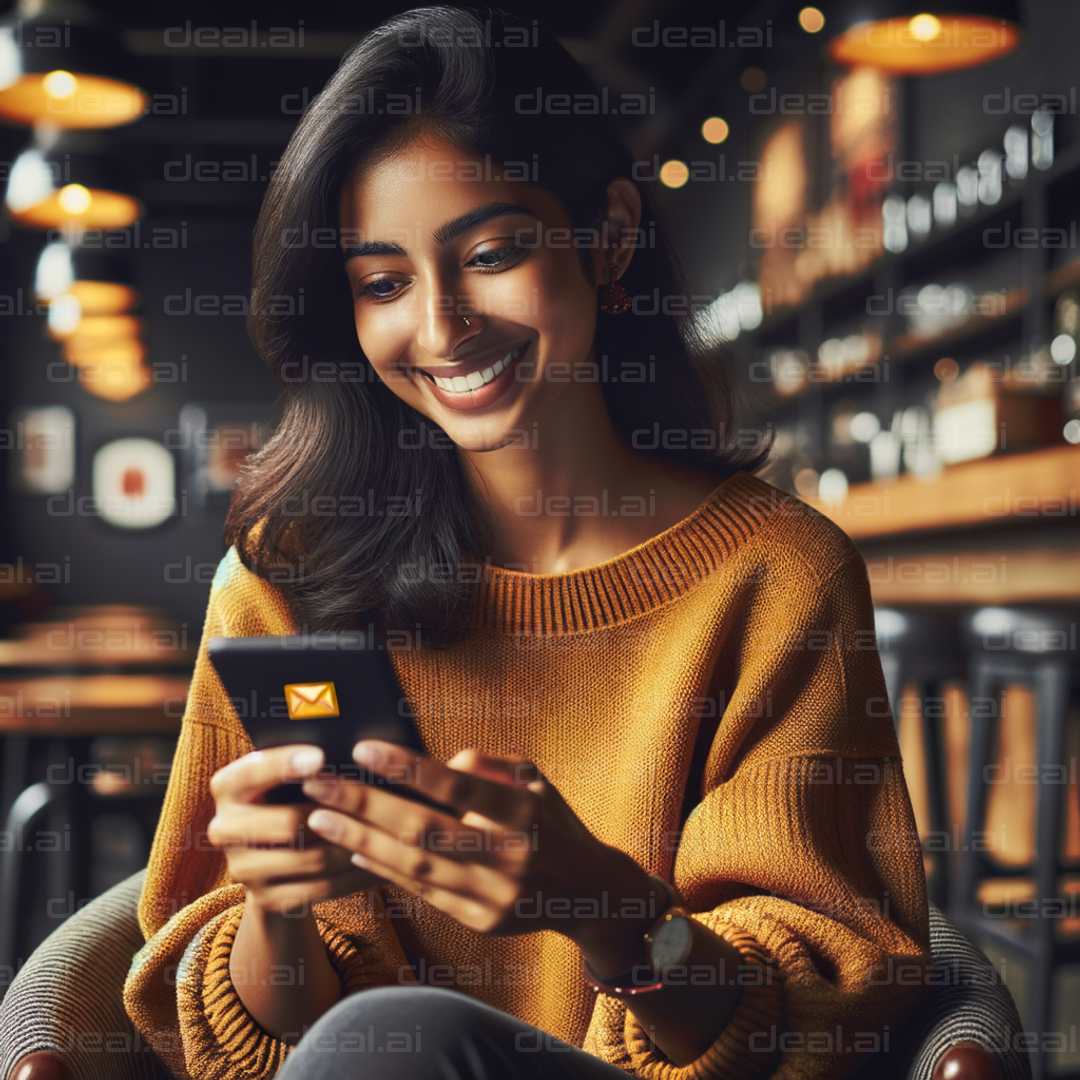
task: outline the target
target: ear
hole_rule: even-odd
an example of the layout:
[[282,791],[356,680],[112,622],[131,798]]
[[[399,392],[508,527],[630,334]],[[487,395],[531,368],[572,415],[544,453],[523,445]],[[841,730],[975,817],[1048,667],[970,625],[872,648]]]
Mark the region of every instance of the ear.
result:
[[[633,256],[642,210],[641,196],[635,184],[627,177],[616,177],[610,181],[607,187],[607,213],[600,228],[601,246],[594,250],[594,275],[598,285],[608,282],[607,267],[617,266],[619,278],[624,274]],[[603,247],[603,241],[606,236],[607,244]]]

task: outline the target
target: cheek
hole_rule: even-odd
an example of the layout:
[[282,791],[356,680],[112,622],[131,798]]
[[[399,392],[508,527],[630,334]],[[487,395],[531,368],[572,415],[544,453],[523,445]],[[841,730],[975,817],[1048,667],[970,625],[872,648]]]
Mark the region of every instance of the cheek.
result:
[[403,320],[388,317],[386,312],[372,312],[364,309],[358,305],[353,317],[358,341],[362,350],[378,374],[383,377],[392,365],[394,360],[402,355],[408,340],[408,328],[403,325]]
[[546,325],[552,338],[568,340],[591,332],[591,314],[595,305],[593,290],[585,278],[577,249],[551,251],[549,258],[538,262],[535,283],[536,317],[539,322]]

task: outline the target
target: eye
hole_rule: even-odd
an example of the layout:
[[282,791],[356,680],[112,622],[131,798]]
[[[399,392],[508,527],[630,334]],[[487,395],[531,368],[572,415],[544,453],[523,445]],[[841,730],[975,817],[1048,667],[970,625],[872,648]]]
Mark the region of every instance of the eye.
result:
[[380,278],[358,287],[355,295],[377,300],[389,298],[395,294],[401,282],[395,279],[387,278]]
[[523,250],[515,245],[501,248],[488,250],[480,253],[466,265],[476,267],[482,270],[495,268],[510,260]]

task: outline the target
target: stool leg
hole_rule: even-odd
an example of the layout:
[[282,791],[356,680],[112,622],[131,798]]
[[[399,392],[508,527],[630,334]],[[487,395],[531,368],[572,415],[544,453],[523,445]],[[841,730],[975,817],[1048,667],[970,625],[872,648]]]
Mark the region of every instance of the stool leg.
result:
[[885,652],[879,655],[890,708],[894,719],[895,730],[899,733],[901,700],[903,688],[903,674],[899,656],[894,652]]
[[[1031,1019],[1035,1032],[1048,1032],[1051,1026],[1052,992],[1055,963],[1055,929],[1057,920],[1053,900],[1059,893],[1058,885],[1062,806],[1068,773],[1064,764],[1065,732],[1071,674],[1067,663],[1049,662],[1037,667],[1033,674],[1033,686],[1036,697],[1036,755],[1038,783],[1036,817],[1036,897],[1040,913],[1035,926],[1035,960],[1031,983]],[[1033,1074],[1037,1080],[1046,1075],[1048,1060],[1041,1052],[1033,1060]]]
[[[984,771],[990,761],[1000,717],[1000,688],[992,664],[977,660],[972,666],[970,677],[970,734],[967,806],[962,845],[959,855],[956,886],[950,899],[950,912],[954,921],[964,925],[970,921],[970,908],[975,895],[980,861],[973,834],[982,830],[986,812],[987,798]],[[991,716],[982,715],[991,700],[998,704]]]
[[[919,686],[921,728],[930,819],[929,830],[934,835],[948,834],[947,822],[946,777],[943,760],[944,756],[941,719],[928,715],[927,702],[933,698],[934,684],[926,683]],[[947,892],[947,851],[936,849],[930,852],[934,871],[931,899],[940,906],[945,903]]]

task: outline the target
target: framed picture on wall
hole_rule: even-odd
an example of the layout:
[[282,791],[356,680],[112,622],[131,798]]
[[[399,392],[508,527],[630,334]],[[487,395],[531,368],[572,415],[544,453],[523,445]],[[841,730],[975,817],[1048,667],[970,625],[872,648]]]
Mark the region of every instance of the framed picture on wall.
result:
[[166,445],[181,452],[184,483],[192,505],[226,505],[239,478],[241,469],[248,457],[256,452],[266,443],[276,422],[273,403],[253,401],[190,402],[181,409],[178,428],[168,434]]
[[143,529],[159,525],[173,516],[176,510],[176,471],[173,453],[165,448],[161,442],[149,438],[129,437],[113,440],[103,445],[95,452],[92,462],[92,487],[94,504],[103,521],[118,528]]
[[11,414],[8,429],[0,434],[4,449],[9,451],[9,481],[13,490],[25,494],[60,494],[73,488],[76,474],[75,418],[71,409],[61,404],[20,409]]

